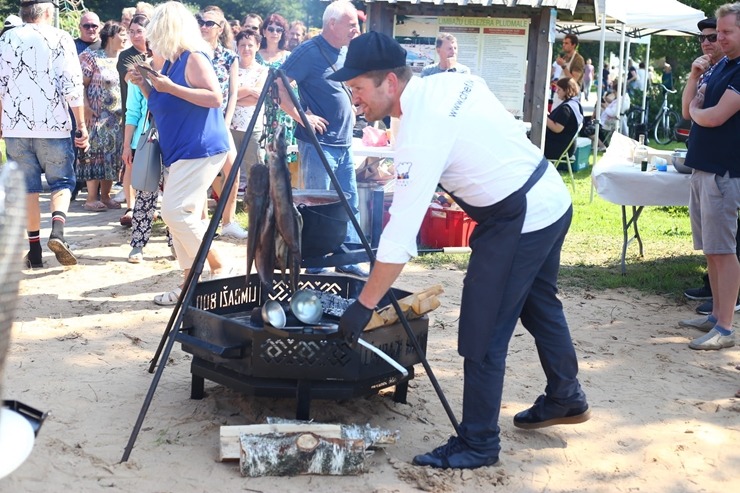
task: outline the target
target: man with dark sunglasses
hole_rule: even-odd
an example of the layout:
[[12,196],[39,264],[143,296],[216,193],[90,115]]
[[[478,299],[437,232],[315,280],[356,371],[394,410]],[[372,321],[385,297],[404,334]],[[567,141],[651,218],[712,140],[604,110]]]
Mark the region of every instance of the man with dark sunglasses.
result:
[[102,25],[98,15],[93,12],[89,11],[82,15],[79,25],[80,35],[78,38],[74,40],[78,55],[88,48],[95,50],[100,49],[101,42],[100,35],[100,30]]
[[[700,87],[707,83],[712,72],[724,55],[717,38],[716,19],[712,17],[703,20],[698,23],[700,33],[697,37],[703,54],[695,60],[694,64],[704,68],[703,72],[699,73],[692,70],[682,95],[682,115],[684,119],[690,120],[689,105]],[[712,292],[708,274],[703,275],[703,286],[684,290],[684,296],[691,300],[704,301],[695,310],[701,315],[708,315],[712,313],[713,307]],[[740,299],[737,299],[735,307],[735,311],[740,310]]]

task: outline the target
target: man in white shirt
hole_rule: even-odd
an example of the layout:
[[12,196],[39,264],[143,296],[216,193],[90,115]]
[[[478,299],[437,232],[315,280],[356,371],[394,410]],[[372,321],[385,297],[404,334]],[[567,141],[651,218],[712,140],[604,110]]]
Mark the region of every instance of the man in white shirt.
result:
[[69,109],[71,108],[80,134],[74,141],[76,147],[87,148],[88,135],[84,119],[82,73],[73,40],[69,34],[52,26],[55,4],[52,0],[21,0],[20,16],[25,24],[5,33],[0,40],[0,122],[9,160],[16,161],[24,172],[27,196],[27,229],[30,249],[24,261],[27,268],[43,267],[40,239],[40,214],[39,195],[42,191],[41,175],[45,174],[51,193],[52,230],[47,245],[62,265],[73,265],[78,262],[64,239],[64,227],[72,190],[75,185],[73,141],[71,137],[72,125]]
[[498,419],[500,410],[507,348],[518,318],[534,337],[548,386],[532,407],[515,415],[514,425],[526,429],[583,422],[589,418],[588,403],[577,379],[578,363],[562,307],[556,295],[561,247],[572,218],[571,198],[560,176],[519,129],[514,118],[492,94],[482,79],[472,76],[417,78],[405,64],[406,52],[393,38],[372,31],[351,41],[343,68],[329,78],[346,82],[353,94],[353,102],[370,122],[388,116],[399,118],[395,159],[397,176],[390,221],[381,235],[376,262],[362,292],[341,318],[340,333],[353,345],[371,318],[373,308],[388,291],[408,260],[417,254],[416,237],[432,195],[439,183],[478,224],[470,239],[472,252],[462,294],[458,349],[464,360],[463,419],[457,432],[444,446],[414,458],[414,464],[442,468],[473,468],[496,464],[500,450]]

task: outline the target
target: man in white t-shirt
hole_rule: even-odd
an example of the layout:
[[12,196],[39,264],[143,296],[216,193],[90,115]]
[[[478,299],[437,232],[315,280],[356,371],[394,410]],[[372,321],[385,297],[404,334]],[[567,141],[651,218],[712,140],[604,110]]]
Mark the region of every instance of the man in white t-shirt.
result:
[[497,463],[500,451],[499,418],[507,349],[518,319],[534,337],[547,381],[545,391],[530,408],[515,415],[514,426],[525,429],[587,421],[590,409],[577,378],[578,364],[561,303],[556,296],[561,247],[572,218],[571,198],[560,176],[519,129],[516,122],[479,77],[446,74],[425,78],[414,77],[405,63],[406,52],[395,40],[381,33],[370,32],[351,41],[343,68],[328,78],[346,82],[353,95],[353,102],[370,122],[388,116],[399,118],[395,158],[397,176],[390,221],[381,235],[376,262],[361,293],[340,319],[340,332],[352,346],[370,320],[373,309],[394,283],[408,259],[417,254],[416,236],[434,191],[439,183],[478,224],[470,239],[472,251],[462,294],[458,349],[464,360],[463,420],[447,444],[414,458],[414,464],[442,468],[474,468]]

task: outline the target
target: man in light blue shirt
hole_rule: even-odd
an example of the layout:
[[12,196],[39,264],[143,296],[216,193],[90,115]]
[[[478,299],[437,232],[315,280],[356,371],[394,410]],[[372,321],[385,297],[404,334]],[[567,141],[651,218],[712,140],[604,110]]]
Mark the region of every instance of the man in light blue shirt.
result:
[[457,40],[452,34],[446,33],[442,33],[437,37],[436,44],[436,51],[440,62],[423,67],[420,77],[424,77],[444,72],[455,72],[465,74],[470,74],[470,69],[466,66],[457,62],[457,57],[458,49]]

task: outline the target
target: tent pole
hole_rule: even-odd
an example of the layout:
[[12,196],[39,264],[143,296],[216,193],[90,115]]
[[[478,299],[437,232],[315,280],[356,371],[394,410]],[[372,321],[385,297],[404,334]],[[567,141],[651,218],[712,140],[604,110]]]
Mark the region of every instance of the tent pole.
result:
[[[600,128],[601,104],[604,86],[609,82],[603,79],[603,67],[605,52],[606,22],[606,14],[602,8],[601,17],[601,35],[599,51],[599,65],[594,69],[599,71],[599,76],[600,84],[597,85],[597,98],[595,106],[595,112],[594,116],[595,126],[595,132],[592,150],[594,167],[596,164],[598,154],[599,132]],[[592,180],[590,192],[590,202],[593,202],[594,194],[594,186]]]
[[642,106],[644,118],[644,122],[646,125],[648,121],[647,117],[646,106],[647,92],[648,84],[647,79],[649,75],[650,52],[651,50],[651,36],[648,36],[648,41],[646,49],[645,66],[645,76],[646,80],[642,82]]
[[625,43],[626,25],[622,24],[620,44],[619,65],[620,68],[619,73],[617,89],[617,111],[619,116],[617,132],[624,134],[622,122],[623,122],[622,101],[623,90],[625,85],[624,77],[626,73],[625,68]]

